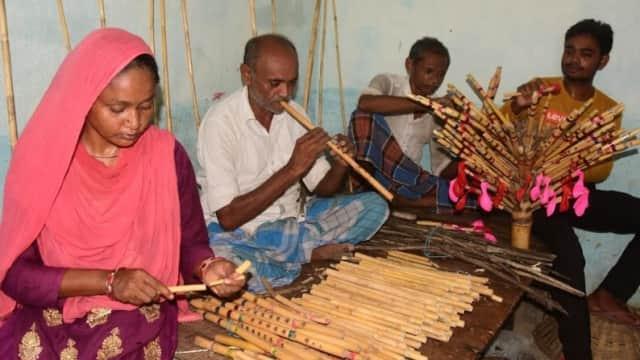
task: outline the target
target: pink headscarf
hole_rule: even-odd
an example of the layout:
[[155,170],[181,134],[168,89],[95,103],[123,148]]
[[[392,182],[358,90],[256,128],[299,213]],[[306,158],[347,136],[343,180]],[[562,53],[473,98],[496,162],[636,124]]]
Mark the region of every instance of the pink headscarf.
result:
[[[123,149],[116,165],[108,168],[87,155],[78,141],[88,112],[99,95],[116,75],[137,56],[152,53],[142,39],[123,30],[108,28],[92,32],[66,57],[26,127],[15,149],[6,179],[2,220],[0,227],[0,244],[3,254],[0,258],[0,283],[16,258],[36,240],[46,265],[73,268],[113,269],[117,267],[142,267],[165,284],[175,284],[178,280],[179,234],[179,201],[176,189],[176,178],[173,152],[175,141],[171,135],[151,126],[131,148]],[[133,307],[111,300],[105,296],[67,298],[63,311],[65,322],[82,316],[92,308],[129,309]],[[15,303],[0,291],[0,320],[11,312]]]

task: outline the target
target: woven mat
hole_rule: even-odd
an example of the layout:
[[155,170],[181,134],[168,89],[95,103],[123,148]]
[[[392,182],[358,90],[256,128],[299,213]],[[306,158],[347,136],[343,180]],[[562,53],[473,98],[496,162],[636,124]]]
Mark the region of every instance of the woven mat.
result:
[[[591,316],[591,333],[593,360],[640,360],[640,329],[636,329],[625,325],[615,323],[598,316]],[[545,316],[544,320],[534,329],[533,336],[536,344],[540,350],[552,360],[559,359],[561,354],[561,345],[558,338],[558,326],[556,320],[550,316]],[[640,314],[640,309],[632,309],[633,312]]]

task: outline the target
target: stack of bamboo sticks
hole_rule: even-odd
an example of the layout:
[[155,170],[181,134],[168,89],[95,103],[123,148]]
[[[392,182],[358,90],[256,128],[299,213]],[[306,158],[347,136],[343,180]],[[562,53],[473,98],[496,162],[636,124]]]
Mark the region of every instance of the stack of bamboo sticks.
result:
[[[527,119],[520,121],[513,121],[497,107],[493,100],[500,80],[499,67],[489,84],[489,92],[485,90],[471,74],[466,80],[482,102],[482,108],[477,107],[454,86],[449,84],[449,96],[453,102],[452,107],[444,106],[428,98],[410,95],[410,98],[432,109],[434,113],[445,121],[443,128],[435,132],[439,144],[465,163],[464,176],[471,177],[469,182],[464,181],[465,192],[482,194],[480,184],[484,183],[494,195],[504,189],[504,195],[500,194],[493,205],[510,212],[516,221],[523,226],[524,230],[514,229],[513,236],[524,235],[522,239],[512,239],[515,246],[528,248],[532,212],[549,202],[548,212],[553,212],[556,204],[564,202],[565,208],[571,194],[562,187],[575,183],[577,173],[600,163],[614,159],[640,144],[640,140],[636,138],[640,130],[616,130],[615,118],[622,113],[624,106],[619,104],[603,112],[587,111],[593,102],[589,101],[555,124],[544,120],[554,88],[542,89],[534,94],[534,102],[527,111]],[[547,188],[552,196],[541,198],[528,196],[538,177],[547,178]]]
[[[327,269],[325,280],[311,288],[310,293],[292,300],[276,295],[266,298],[257,297],[250,293],[244,293],[240,299],[225,303],[213,298],[191,300],[191,305],[204,312],[205,319],[215,323],[240,337],[232,344],[229,339],[217,337],[213,339],[197,338],[195,344],[230,357],[241,359],[249,358],[256,359],[269,355],[279,359],[329,359],[333,356],[352,359],[428,359],[418,351],[429,338],[447,342],[451,338],[453,328],[465,326],[460,314],[473,309],[473,303],[483,295],[495,301],[503,301],[487,286],[488,278],[441,271],[425,257],[391,250],[385,258],[375,258],[357,253],[354,258],[337,264],[334,269]],[[240,356],[240,350],[230,352],[229,345],[245,349]]]

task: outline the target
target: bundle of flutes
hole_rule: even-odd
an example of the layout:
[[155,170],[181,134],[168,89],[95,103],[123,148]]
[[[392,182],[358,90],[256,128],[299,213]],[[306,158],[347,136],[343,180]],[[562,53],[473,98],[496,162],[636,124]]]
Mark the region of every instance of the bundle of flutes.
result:
[[365,243],[356,246],[356,250],[363,251],[390,251],[394,250],[423,251],[436,255],[442,255],[458,259],[484,269],[510,284],[520,288],[534,300],[547,308],[564,312],[564,309],[543,290],[529,286],[525,279],[534,280],[578,296],[584,296],[584,293],[566,284],[557,278],[558,274],[552,271],[552,262],[556,256],[551,254],[500,246],[487,243],[482,234],[453,230],[448,227],[431,224],[427,226],[408,221],[391,218],[372,239]]
[[410,95],[410,98],[430,108],[439,117],[444,120],[444,128],[435,132],[438,143],[461,161],[463,165],[459,168],[459,176],[452,184],[450,195],[454,201],[465,201],[467,193],[478,194],[481,207],[487,211],[497,207],[512,213],[514,220],[512,242],[517,247],[528,248],[532,212],[544,205],[549,216],[559,207],[559,211],[567,211],[572,201],[577,215],[585,211],[588,191],[582,185],[582,171],[600,163],[615,159],[640,144],[640,140],[636,138],[640,129],[630,130],[617,129],[615,119],[625,109],[621,103],[603,112],[590,110],[591,100],[556,123],[545,121],[550,99],[558,88],[551,87],[543,88],[533,94],[533,103],[526,112],[526,119],[520,120],[512,119],[500,110],[493,101],[500,81],[500,67],[491,79],[488,92],[484,89],[472,75],[468,75],[467,81],[482,103],[481,107],[477,106],[453,85],[449,85],[449,95],[453,106],[448,107],[428,98]]
[[[452,328],[465,326],[460,314],[473,309],[473,302],[483,295],[495,301],[503,301],[487,286],[488,278],[442,271],[424,257],[400,252],[389,252],[386,258],[374,258],[358,253],[350,260],[341,262],[326,272],[326,279],[311,288],[309,293],[291,300],[279,295],[260,297],[247,292],[238,300],[224,303],[214,298],[192,300],[190,304],[204,312],[204,318],[239,336],[236,346],[255,353],[238,355],[234,353],[227,356],[272,356],[279,359],[330,359],[334,357],[352,359],[428,359],[418,351],[429,338],[447,342],[452,335]],[[226,339],[201,339],[199,345],[222,354],[224,347],[213,348],[212,344],[231,345]]]

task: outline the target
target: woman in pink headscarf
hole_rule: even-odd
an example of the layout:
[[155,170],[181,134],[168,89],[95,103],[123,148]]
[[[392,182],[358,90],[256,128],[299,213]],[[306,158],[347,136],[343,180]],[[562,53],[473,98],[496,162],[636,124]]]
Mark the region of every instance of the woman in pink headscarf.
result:
[[158,81],[157,65],[143,40],[123,30],[103,29],[91,33],[67,56],[25,129],[15,150],[6,180],[2,222],[0,226],[0,281],[4,293],[0,295],[0,359],[172,359],[177,344],[177,306],[167,286],[177,284],[181,274],[185,282],[209,282],[223,277],[225,282],[211,290],[225,297],[244,286],[244,278],[234,274],[235,265],[223,259],[215,258],[210,248],[192,168],[185,151],[172,135],[152,125],[155,91]]

